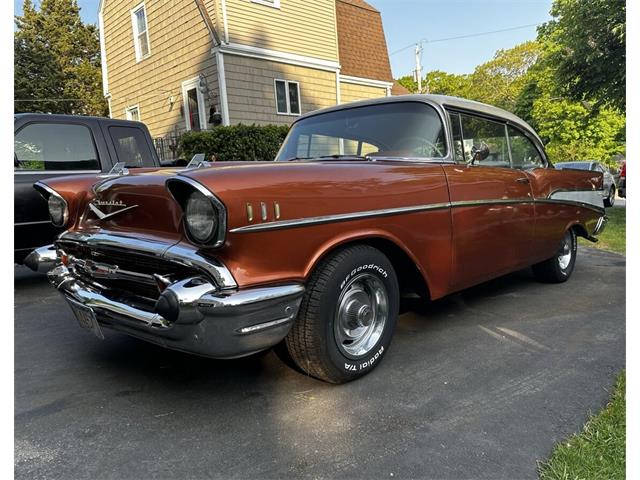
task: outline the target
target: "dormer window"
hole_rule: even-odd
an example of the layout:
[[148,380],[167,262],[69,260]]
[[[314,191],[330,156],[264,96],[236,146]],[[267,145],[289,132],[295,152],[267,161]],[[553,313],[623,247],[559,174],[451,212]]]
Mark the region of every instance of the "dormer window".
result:
[[144,2],[131,10],[131,15],[133,31],[134,49],[135,49],[136,61],[138,62],[150,56],[150,46],[147,23],[147,16]]

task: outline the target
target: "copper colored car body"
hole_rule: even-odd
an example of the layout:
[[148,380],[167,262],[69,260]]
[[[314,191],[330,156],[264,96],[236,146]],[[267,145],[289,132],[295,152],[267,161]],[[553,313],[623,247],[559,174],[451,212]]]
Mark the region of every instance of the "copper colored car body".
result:
[[[106,326],[168,347],[208,356],[226,358],[247,355],[285,342],[296,364],[315,376],[335,383],[350,380],[368,372],[387,351],[397,313],[396,296],[409,290],[431,300],[531,265],[541,270],[553,268],[568,278],[575,262],[575,236],[583,236],[593,241],[606,222],[602,200],[602,175],[596,172],[555,170],[545,156],[542,142],[524,121],[497,108],[451,97],[425,95],[387,98],[334,107],[303,116],[295,122],[276,162],[220,162],[183,169],[139,169],[124,175],[57,178],[36,186],[46,196],[59,195],[68,207],[67,229],[52,247],[35,251],[27,263],[42,270],[54,267],[48,276],[70,303],[80,323],[99,335]],[[198,191],[211,202],[217,228],[205,244],[199,244],[185,223],[185,211],[193,193]],[[357,256],[374,256],[333,286],[331,276]],[[321,336],[316,346],[304,346],[299,339],[312,334]],[[313,298],[322,298],[329,313],[321,313]],[[400,128],[407,136],[392,129],[406,117],[413,120]],[[411,129],[424,114],[426,129]],[[320,272],[326,272],[326,283],[318,284]],[[393,268],[380,267],[385,257]],[[317,365],[300,365],[311,358]]]

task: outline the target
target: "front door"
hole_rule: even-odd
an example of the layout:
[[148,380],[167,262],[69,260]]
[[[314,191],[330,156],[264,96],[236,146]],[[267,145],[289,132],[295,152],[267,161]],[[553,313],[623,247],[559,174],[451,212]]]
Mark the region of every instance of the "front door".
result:
[[463,113],[449,112],[452,127],[454,152],[457,164],[444,166],[448,184],[450,197],[453,239],[452,278],[454,289],[461,289],[525,266],[532,255],[531,249],[535,231],[535,221],[533,200],[529,177],[523,170],[512,168],[505,123]]

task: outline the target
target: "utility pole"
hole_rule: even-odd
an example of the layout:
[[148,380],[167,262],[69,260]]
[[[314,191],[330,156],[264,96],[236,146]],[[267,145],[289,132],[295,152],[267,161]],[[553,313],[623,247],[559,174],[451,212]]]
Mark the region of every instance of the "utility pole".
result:
[[422,68],[421,63],[422,43],[420,42],[416,44],[415,53],[416,68],[414,72],[415,78],[417,82],[418,86],[418,93],[422,93]]

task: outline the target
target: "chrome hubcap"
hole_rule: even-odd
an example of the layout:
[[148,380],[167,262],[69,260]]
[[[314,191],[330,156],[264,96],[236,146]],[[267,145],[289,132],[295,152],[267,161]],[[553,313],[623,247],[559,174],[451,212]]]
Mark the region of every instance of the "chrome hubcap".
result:
[[566,270],[570,263],[573,252],[572,249],[572,237],[571,232],[567,232],[563,238],[558,258],[559,265],[562,270]]
[[382,335],[389,311],[389,305],[387,291],[382,281],[377,277],[368,273],[363,273],[350,280],[341,293],[339,298],[334,321],[334,334],[337,345],[343,354],[349,357],[359,357],[368,353],[377,343]]

